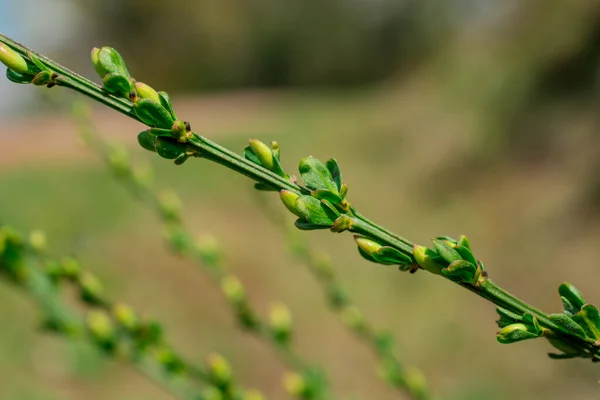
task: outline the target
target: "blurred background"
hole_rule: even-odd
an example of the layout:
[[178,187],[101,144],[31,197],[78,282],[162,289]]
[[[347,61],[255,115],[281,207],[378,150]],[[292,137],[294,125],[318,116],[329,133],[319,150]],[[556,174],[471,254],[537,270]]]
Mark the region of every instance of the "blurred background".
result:
[[[178,114],[186,117],[199,132],[240,153],[249,137],[281,143],[284,167],[293,172],[301,156],[337,157],[350,189],[350,199],[362,213],[422,245],[434,236],[467,234],[491,276],[498,284],[548,312],[561,311],[557,286],[566,279],[580,288],[589,302],[599,304],[600,214],[600,1],[588,0],[429,0],[309,0],[297,1],[239,0],[82,0],[0,0],[0,31],[87,76],[95,76],[88,57],[91,46],[113,45],[123,54],[134,77],[171,94]],[[230,358],[242,384],[258,387],[272,398],[286,398],[279,381],[284,368],[270,348],[239,331],[228,308],[199,269],[172,256],[163,243],[159,221],[110,176],[96,156],[79,142],[73,123],[40,100],[41,89],[14,85],[0,79],[0,220],[22,230],[46,230],[55,254],[73,254],[105,281],[109,293],[169,326],[168,334],[178,349],[199,360],[213,350]],[[376,326],[392,330],[398,340],[401,360],[422,368],[438,399],[598,399],[599,368],[584,360],[550,361],[545,354],[553,349],[541,339],[507,346],[496,343],[495,307],[462,289],[423,272],[411,275],[361,260],[349,236],[306,232],[316,249],[329,252],[350,294]],[[195,160],[178,167],[138,148],[135,138],[142,126],[112,111],[96,106],[93,119],[105,138],[130,147],[137,162],[155,166],[157,186],[178,190],[184,201],[188,226],[199,234],[208,232],[221,241],[229,267],[243,278],[256,305],[264,311],[274,299],[287,303],[294,313],[299,348],[308,359],[328,369],[338,398],[397,399],[402,397],[378,381],[372,357],[325,307],[322,293],[306,269],[290,258],[279,232],[253,204],[250,181],[214,164]],[[165,399],[169,398],[130,368],[106,360],[94,350],[37,332],[38,315],[30,300],[9,285],[0,285],[0,398],[5,399]]]

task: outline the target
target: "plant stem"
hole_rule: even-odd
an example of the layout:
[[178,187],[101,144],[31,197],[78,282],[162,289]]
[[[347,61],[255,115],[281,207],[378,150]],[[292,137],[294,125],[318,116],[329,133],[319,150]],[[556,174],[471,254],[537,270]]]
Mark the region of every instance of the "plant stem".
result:
[[[307,190],[288,180],[258,165],[231,151],[224,148],[204,137],[194,134],[188,143],[197,149],[199,156],[208,159],[278,190],[289,190],[297,194],[308,194]],[[45,65],[60,75],[58,79],[59,84],[73,89],[130,117],[140,121],[133,111],[133,104],[127,100],[114,97],[106,93],[101,87],[47,58],[36,54]],[[549,319],[547,314],[530,306],[515,296],[505,291],[489,280],[485,278],[476,284],[458,284],[499,306],[520,314],[524,312],[530,313],[537,317],[541,325],[550,329],[564,332]],[[365,234],[383,243],[391,246],[405,253],[412,255],[412,243],[358,213],[352,209],[349,215],[354,221],[353,231]],[[571,342],[576,343],[578,347],[583,348],[595,358],[600,358],[600,347],[594,345],[589,340],[581,339],[569,334]],[[0,34],[0,42],[6,44],[25,57],[34,52],[27,48]]]

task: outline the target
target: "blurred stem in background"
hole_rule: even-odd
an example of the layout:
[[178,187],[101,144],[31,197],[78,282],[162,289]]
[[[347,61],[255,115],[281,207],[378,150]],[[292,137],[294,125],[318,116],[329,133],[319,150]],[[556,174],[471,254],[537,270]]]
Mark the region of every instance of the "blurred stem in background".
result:
[[388,384],[404,393],[414,400],[425,400],[431,398],[427,386],[425,375],[417,368],[404,366],[395,354],[395,339],[391,332],[382,331],[375,328],[371,322],[366,319],[359,307],[355,305],[341,284],[328,254],[316,252],[310,245],[304,236],[296,229],[290,226],[283,213],[273,207],[265,196],[257,191],[253,191],[257,199],[256,205],[271,222],[283,231],[290,251],[296,259],[307,267],[321,286],[330,309],[340,316],[344,325],[366,344],[373,352],[377,358],[378,364],[378,375]]
[[[145,321],[128,305],[112,301],[107,297],[99,280],[89,272],[84,270],[75,259],[69,257],[59,260],[46,256],[47,246],[43,232],[33,231],[27,240],[8,226],[0,226],[0,277],[28,293],[41,311],[43,320],[42,328],[71,340],[85,341],[110,358],[133,366],[176,398],[184,400],[260,400],[264,398],[258,391],[240,389],[233,378],[232,371],[226,359],[215,353],[208,356],[206,364],[201,367],[195,366],[180,355],[167,343],[162,326],[155,321]],[[70,305],[63,290],[64,286],[72,286],[77,290],[79,305]]]
[[274,303],[271,308],[268,322],[263,320],[252,306],[242,282],[232,273],[227,271],[222,262],[223,258],[218,242],[212,237],[204,236],[197,238],[183,226],[183,222],[185,214],[178,196],[172,191],[159,192],[153,187],[151,170],[141,169],[133,165],[125,148],[106,143],[90,123],[86,108],[77,102],[73,113],[76,119],[80,134],[86,143],[106,164],[114,175],[135,197],[155,210],[163,224],[165,238],[174,253],[199,265],[215,285],[220,286],[226,299],[231,306],[241,329],[260,338],[265,343],[273,347],[280,359],[290,370],[284,377],[284,386],[291,396],[301,399],[310,399],[325,400],[330,398],[326,375],[321,368],[310,365],[292,348],[293,329],[290,311],[281,303]]

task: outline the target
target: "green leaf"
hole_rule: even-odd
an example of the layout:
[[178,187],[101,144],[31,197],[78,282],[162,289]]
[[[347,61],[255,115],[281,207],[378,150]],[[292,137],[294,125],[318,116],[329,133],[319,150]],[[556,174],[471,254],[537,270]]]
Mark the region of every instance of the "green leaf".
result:
[[304,220],[314,225],[325,227],[331,227],[338,216],[334,213],[331,210],[327,205],[317,199],[307,195],[303,195],[296,200],[295,207],[297,211],[301,214]]
[[457,243],[458,246],[466,247],[467,249],[471,250],[471,247],[469,239],[466,236],[462,235],[461,235]]
[[565,314],[549,314],[548,317],[555,324],[560,328],[562,332],[584,338],[587,336],[583,328],[570,317]]
[[[101,48],[98,54],[98,64],[100,65],[95,66],[97,70],[100,74],[102,78],[107,74],[115,73],[123,76],[127,79],[131,77],[124,60],[122,56],[113,48],[106,46]],[[104,72],[103,74],[100,72]]]
[[457,282],[473,283],[478,279],[477,266],[465,260],[457,260],[449,264],[447,268],[442,269],[442,274]]
[[254,188],[257,190],[264,191],[279,191],[279,189],[269,185],[260,182],[254,184]]
[[152,127],[166,129],[170,130],[175,121],[171,117],[170,113],[161,105],[150,99],[140,99],[134,106],[134,111],[140,120],[146,124]]
[[244,149],[244,157],[248,160],[260,166],[261,164],[260,160],[258,158],[255,154],[250,146],[246,146]]
[[176,159],[181,157],[186,154],[187,145],[177,142],[172,139],[164,138],[157,137],[156,142],[156,152],[162,157],[168,159]]
[[145,149],[154,152],[156,152],[156,145],[157,137],[153,135],[152,135],[146,130],[147,131],[143,131],[138,134],[138,143]]
[[28,56],[35,66],[36,67],[29,67],[29,71],[27,71],[33,75],[35,75],[39,72],[44,71],[50,71],[41,61],[36,55],[32,53],[28,53]]
[[170,97],[167,92],[162,91],[158,92],[160,103],[170,114],[173,120],[178,120],[178,119],[174,111]]
[[403,265],[412,264],[413,262],[412,258],[408,256],[396,249],[388,246],[384,246],[372,255],[376,261],[382,264],[391,265]]
[[328,227],[319,225],[313,224],[301,218],[300,218],[295,221],[295,225],[298,229],[307,231],[309,230],[313,230],[328,229],[326,228]]
[[461,257],[463,259],[470,262],[475,265],[477,265],[477,261],[469,248],[464,246],[457,245],[454,249]]
[[332,158],[326,162],[326,166],[329,171],[331,176],[336,184],[339,191],[341,191],[342,183],[342,177],[340,168],[338,163],[336,159]]
[[328,190],[327,190],[322,189],[312,192],[312,196],[318,199],[322,200],[326,200],[333,204],[339,204],[343,201],[338,194],[332,192]]
[[598,340],[600,339],[600,316],[597,309],[592,305],[589,304],[582,307],[580,311],[576,314],[572,316],[572,320],[581,326],[585,332],[587,336],[593,339]]
[[105,75],[102,81],[104,89],[109,93],[115,95],[123,97],[128,98],[131,91],[131,83],[128,78],[120,74],[116,73],[112,73]]
[[306,157],[300,161],[299,167],[299,171],[305,184],[309,189],[314,190],[325,189],[337,194],[339,194],[339,190],[328,169],[322,162],[315,158],[311,157]]
[[559,286],[559,293],[561,297],[567,300],[567,302],[563,301],[565,312],[569,311],[568,312],[572,314],[575,314],[580,311],[582,307],[587,303],[579,290],[573,285],[567,282],[565,282]]
[[561,295],[561,300],[563,304],[563,309],[565,314],[569,316],[572,316],[581,310],[574,306],[573,306],[570,301],[566,298],[562,296]]
[[520,315],[503,308],[499,307],[496,310],[500,318],[496,322],[500,329],[506,326],[522,321],[523,317]]
[[26,74],[22,74],[12,70],[13,69],[7,69],[6,71],[6,75],[7,79],[14,83],[23,84],[29,84],[33,81],[33,76]]
[[435,239],[432,241],[438,254],[448,263],[452,263],[455,261],[463,260],[460,254],[445,241],[437,239]]
[[558,360],[565,359],[570,359],[579,357],[579,355],[577,354],[562,354],[548,353],[548,356],[552,359]]

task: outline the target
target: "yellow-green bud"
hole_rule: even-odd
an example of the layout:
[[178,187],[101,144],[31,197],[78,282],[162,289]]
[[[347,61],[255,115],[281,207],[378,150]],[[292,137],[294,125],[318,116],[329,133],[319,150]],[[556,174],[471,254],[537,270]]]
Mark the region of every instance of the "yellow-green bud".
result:
[[0,42],[0,62],[12,70],[19,73],[24,74],[28,73],[28,66],[26,61],[23,57],[6,45]]
[[427,254],[428,248],[424,246],[416,245],[416,243],[413,247],[413,255],[416,261],[421,267],[430,272],[435,274],[442,275],[441,270],[444,268],[431,259]]
[[79,281],[81,293],[82,298],[86,301],[92,303],[102,303],[102,295],[104,290],[102,285],[98,279],[95,276],[88,272],[85,272],[79,276]]
[[136,329],[138,326],[138,320],[137,316],[135,312],[132,308],[125,304],[121,303],[117,303],[113,309],[113,313],[116,319],[122,326],[131,331]]
[[114,145],[110,147],[108,154],[108,158],[110,165],[112,169],[117,175],[121,176],[125,175],[129,172],[130,164],[129,153],[123,146]]
[[160,210],[162,214],[163,219],[170,221],[178,221],[180,217],[182,205],[179,196],[174,192],[169,190],[167,191],[163,191],[159,194],[158,198]]
[[249,140],[250,147],[261,163],[262,166],[270,170],[272,170],[274,166],[274,157],[271,148],[264,143],[258,140],[254,139]]
[[425,398],[427,393],[427,383],[426,378],[422,371],[414,367],[407,367],[404,372],[404,378],[406,385],[412,394],[419,398]]
[[220,245],[217,239],[213,235],[204,234],[196,239],[196,247],[202,258],[213,266],[218,266],[217,264],[221,256],[221,250]]
[[354,238],[359,248],[369,255],[372,255],[382,248],[383,246],[371,240],[364,237],[356,236]]
[[298,217],[302,217],[302,216],[295,208],[295,204],[296,200],[300,197],[296,193],[286,190],[281,190],[280,193],[280,198],[285,207],[292,213]]
[[70,278],[74,278],[78,277],[81,271],[80,265],[78,261],[74,258],[70,257],[63,260],[61,264],[62,266],[62,272],[66,277]]
[[47,240],[46,236],[44,232],[40,230],[35,230],[30,233],[29,238],[29,243],[33,250],[39,253],[43,253],[47,248]]
[[99,60],[99,56],[100,50],[99,48],[94,47],[91,52],[91,60],[96,71],[100,77],[104,77],[108,72],[103,68]]
[[306,381],[305,381],[304,377],[297,373],[293,372],[289,372],[284,375],[283,384],[285,389],[291,396],[295,396],[297,397],[301,396],[306,393],[307,389]]
[[210,373],[211,379],[217,386],[226,385],[231,382],[233,374],[229,363],[222,355],[215,353],[211,353],[207,358],[206,363]]
[[354,330],[359,331],[363,331],[366,327],[364,317],[362,313],[358,307],[354,305],[346,306],[342,311],[341,317],[343,322],[349,327]]
[[243,400],[266,400],[266,398],[260,391],[253,389],[244,392],[242,399]]
[[158,93],[150,86],[144,83],[140,82],[135,82],[134,87],[138,98],[145,98],[150,99],[160,104],[161,104],[160,97]]
[[221,390],[218,389],[214,387],[210,387],[205,389],[202,391],[202,396],[201,398],[205,400],[223,400],[224,398],[223,394],[222,394]]
[[230,274],[225,276],[222,280],[221,284],[221,288],[224,294],[229,301],[234,304],[238,304],[242,303],[245,299],[246,295],[245,290],[243,286],[239,280],[234,276]]
[[94,338],[100,342],[106,343],[107,342],[113,342],[115,333],[114,327],[112,321],[109,316],[105,311],[99,310],[93,310],[89,311],[86,317],[86,325],[88,329]]
[[516,323],[507,326],[501,329],[497,334],[497,341],[504,344],[508,344],[520,341],[535,338],[540,336],[530,332],[525,324],[520,323]]
[[275,339],[282,343],[286,343],[289,340],[292,328],[292,319],[291,314],[289,310],[285,304],[281,303],[276,303],[271,306],[269,317],[269,321],[270,327],[274,335]]

